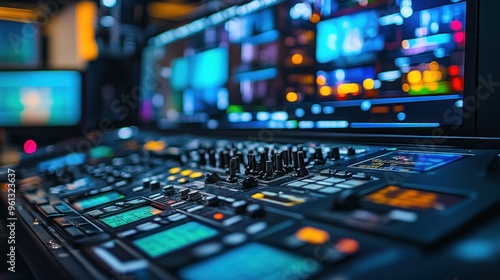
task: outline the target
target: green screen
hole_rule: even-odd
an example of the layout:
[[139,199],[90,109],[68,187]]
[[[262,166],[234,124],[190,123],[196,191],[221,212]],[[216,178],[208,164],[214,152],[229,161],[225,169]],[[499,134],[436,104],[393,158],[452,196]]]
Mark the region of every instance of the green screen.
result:
[[132,241],[135,245],[151,257],[157,257],[189,245],[209,238],[217,234],[216,230],[195,222],[190,222],[174,228],[168,229],[149,236]]
[[157,214],[161,213],[161,210],[151,206],[145,206],[138,208],[134,209],[114,215],[106,217],[101,219],[102,222],[113,228],[129,224],[142,219],[153,216]]
[[124,195],[119,193],[115,191],[110,191],[112,192],[107,192],[98,194],[93,196],[81,198],[77,200],[72,204],[76,209],[80,210],[84,210],[90,208],[120,199],[124,197]]

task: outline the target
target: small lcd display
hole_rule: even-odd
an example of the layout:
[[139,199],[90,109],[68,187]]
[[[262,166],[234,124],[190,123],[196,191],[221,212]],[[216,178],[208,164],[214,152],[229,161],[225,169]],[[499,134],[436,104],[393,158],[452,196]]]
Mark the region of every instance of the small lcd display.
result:
[[443,211],[453,206],[462,201],[466,197],[462,196],[428,191],[419,190],[411,188],[406,188],[390,185],[367,195],[363,200],[374,203],[413,210],[425,210]]
[[407,151],[396,151],[351,165],[350,167],[365,169],[370,169],[384,171],[411,172],[409,173],[426,172],[445,165],[446,165],[465,156],[461,154],[445,153],[431,153]]
[[78,210],[84,210],[97,206],[121,199],[125,197],[124,195],[118,192],[114,191],[109,191],[111,192],[107,192],[94,195],[93,196],[83,197],[76,200],[72,203],[72,206]]
[[217,235],[217,231],[216,230],[195,222],[188,222],[188,223],[153,234],[133,241],[135,245],[149,256],[154,258],[171,252],[184,247]]
[[127,211],[114,215],[102,218],[101,219],[102,222],[113,228],[119,227],[125,225],[156,215],[162,212],[161,210],[151,206],[144,206],[138,208]]
[[[230,280],[235,279],[266,279],[268,280],[300,277],[304,279],[313,275],[321,269],[321,265],[317,262],[304,262],[304,258],[296,255],[287,253],[277,249],[264,245],[256,243],[250,243],[219,256],[197,264],[186,267],[179,272],[180,279],[215,279],[222,280],[226,279]],[[306,264],[306,269],[297,270],[296,267],[304,267]]]

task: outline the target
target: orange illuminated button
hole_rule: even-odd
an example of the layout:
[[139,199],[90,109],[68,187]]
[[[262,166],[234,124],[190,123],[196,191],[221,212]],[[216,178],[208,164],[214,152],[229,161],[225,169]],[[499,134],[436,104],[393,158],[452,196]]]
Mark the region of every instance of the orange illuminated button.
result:
[[307,243],[316,245],[320,245],[326,243],[329,239],[329,233],[323,230],[312,227],[304,227],[302,228],[296,232],[295,237],[300,240]]
[[162,141],[148,141],[144,146],[144,150],[148,151],[159,152],[165,149],[166,145],[166,143]]
[[359,244],[356,240],[348,238],[342,238],[335,244],[334,248],[338,251],[345,254],[352,254],[356,253],[359,249]]
[[222,220],[224,218],[224,214],[220,213],[217,213],[213,215],[214,219],[217,220]]

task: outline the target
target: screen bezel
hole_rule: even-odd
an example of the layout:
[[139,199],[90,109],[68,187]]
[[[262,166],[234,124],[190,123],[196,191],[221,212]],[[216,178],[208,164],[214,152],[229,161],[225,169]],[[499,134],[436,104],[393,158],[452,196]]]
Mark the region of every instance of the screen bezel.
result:
[[[386,139],[407,137],[442,138],[450,136],[453,137],[468,137],[476,135],[477,105],[477,49],[478,39],[477,32],[478,28],[477,24],[479,8],[478,10],[478,0],[466,0],[466,39],[464,73],[464,90],[463,99],[464,101],[462,123],[461,125],[448,125],[435,128],[378,128],[356,129],[352,128],[334,129],[278,129],[270,128],[248,129],[235,129],[221,128],[213,129],[201,128],[199,124],[181,123],[174,128],[162,128],[159,124],[159,120],[154,118],[156,128],[161,131],[172,131],[205,135],[212,135],[214,130],[221,134],[244,137],[257,137],[264,131],[269,131],[278,137],[301,136],[301,137],[320,136],[333,137],[347,139],[356,139],[372,137],[370,141],[377,142],[381,141],[385,142]],[[375,134],[380,137],[372,138]],[[143,124],[151,124],[149,121]]]

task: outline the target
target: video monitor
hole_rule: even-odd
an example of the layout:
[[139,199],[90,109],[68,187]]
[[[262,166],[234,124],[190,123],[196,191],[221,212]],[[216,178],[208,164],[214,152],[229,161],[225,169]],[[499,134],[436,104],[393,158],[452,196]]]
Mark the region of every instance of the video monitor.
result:
[[58,126],[75,126],[79,124],[81,119],[82,86],[81,75],[79,72],[66,70],[48,70],[46,71],[0,71],[0,96],[4,103],[0,108],[0,127],[35,127]]
[[384,133],[465,126],[464,103],[468,84],[464,73],[475,67],[466,67],[468,44],[466,38],[471,1],[449,0],[416,1],[412,0],[322,1],[253,1],[230,8],[151,38],[143,54],[141,115],[143,120],[157,122],[160,128],[249,129],[268,128],[357,132],[377,130]]
[[35,24],[26,22],[9,21],[5,20],[0,20],[0,68],[26,68],[39,66],[40,60],[40,54],[39,31]]

